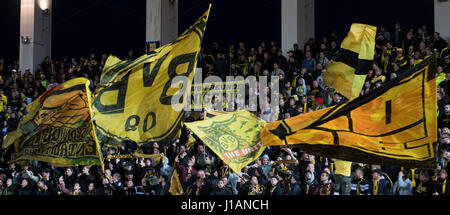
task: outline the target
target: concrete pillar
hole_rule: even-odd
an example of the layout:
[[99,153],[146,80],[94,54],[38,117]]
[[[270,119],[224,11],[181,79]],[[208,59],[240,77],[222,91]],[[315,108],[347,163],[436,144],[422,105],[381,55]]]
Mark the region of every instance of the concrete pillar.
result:
[[156,47],[164,45],[170,42],[175,39],[178,35],[178,0],[147,0],[146,25],[146,37],[147,43],[149,43],[151,47]]
[[314,37],[315,33],[314,1],[315,0],[281,0],[281,12],[282,16],[281,23],[282,28],[281,47],[284,55],[287,55],[287,51],[292,50],[293,48],[293,44],[298,43],[300,49],[303,49],[303,45],[310,38]]
[[51,48],[52,4],[52,0],[21,0],[20,23],[20,43],[19,48],[20,52],[19,61],[19,69],[24,73],[26,68],[28,68],[34,73],[37,68],[37,65],[41,63],[44,59],[47,56],[51,57]]
[[444,1],[434,0],[435,22],[435,31],[440,33],[440,36],[448,41],[450,41],[450,1]]

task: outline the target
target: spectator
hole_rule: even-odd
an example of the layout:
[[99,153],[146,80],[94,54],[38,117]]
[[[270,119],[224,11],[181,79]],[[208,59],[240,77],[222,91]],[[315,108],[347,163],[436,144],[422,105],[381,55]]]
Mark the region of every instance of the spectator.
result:
[[399,171],[398,175],[398,179],[397,182],[395,182],[393,189],[393,194],[396,195],[412,195],[412,192],[413,188],[412,183],[410,179],[406,177],[403,171]]
[[269,192],[270,194],[268,195],[282,195],[283,191],[279,185],[278,186],[279,181],[277,177],[276,176],[272,176],[270,182]]
[[380,178],[382,177],[382,172],[381,170],[377,168],[378,169],[373,170],[372,175],[372,181],[370,181],[369,186],[370,194],[373,195],[390,195],[390,184],[388,180]]
[[336,159],[334,160],[335,168],[335,176],[334,174],[336,193],[334,194],[348,195],[350,194],[351,188],[351,168],[352,162],[350,162]]
[[361,167],[357,167],[354,172],[354,175],[351,184],[351,189],[350,194],[353,195],[369,195],[370,193],[369,186],[369,182],[368,180],[364,178],[364,172],[362,168]]

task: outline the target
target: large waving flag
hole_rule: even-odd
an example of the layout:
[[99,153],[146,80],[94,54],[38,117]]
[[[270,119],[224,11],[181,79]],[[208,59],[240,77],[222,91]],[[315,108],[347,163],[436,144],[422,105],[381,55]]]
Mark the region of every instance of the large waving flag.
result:
[[202,121],[198,121],[190,123],[185,123],[187,127],[201,139],[210,149],[234,171],[237,173],[241,171],[241,169],[259,157],[265,149],[262,145],[260,139],[260,134],[262,127],[265,122],[249,112],[244,110],[224,114],[220,113],[216,116]]
[[66,82],[51,89],[46,92],[37,99],[27,106],[28,113],[20,120],[18,129],[8,134],[5,139],[4,148],[14,144],[18,162],[29,159],[52,163],[58,166],[91,165],[103,165],[102,153],[93,128],[91,102],[91,95],[89,89],[90,81],[84,78],[77,78]]
[[[154,50],[151,54],[143,56],[133,61],[122,61],[112,55],[108,58],[100,80],[100,87],[95,91],[94,108],[97,135],[100,140],[110,145],[114,145],[126,140],[134,141],[139,144],[144,144],[155,141],[161,141],[173,139],[177,134],[184,118],[184,110],[177,110],[172,107],[172,98],[181,98],[177,100],[178,107],[184,107],[187,95],[190,90],[199,51],[209,14],[210,8],[200,17],[200,19],[173,42]],[[188,78],[188,83],[172,86],[172,80],[177,76],[184,76]]]
[[325,86],[331,86],[347,98],[352,99],[358,97],[363,87],[366,75],[370,68],[370,63],[374,56],[375,43],[376,27],[364,24],[353,23],[347,36],[343,41],[339,53],[334,57],[323,78]]
[[437,99],[435,70],[435,62],[429,58],[414,68],[401,74],[397,78],[387,82],[372,92],[337,106],[304,114],[284,120],[268,123],[264,126],[261,137],[264,146],[277,145],[289,145],[294,144],[307,152],[328,157],[351,161],[385,165],[393,165],[411,167],[435,168],[435,145],[437,141]]

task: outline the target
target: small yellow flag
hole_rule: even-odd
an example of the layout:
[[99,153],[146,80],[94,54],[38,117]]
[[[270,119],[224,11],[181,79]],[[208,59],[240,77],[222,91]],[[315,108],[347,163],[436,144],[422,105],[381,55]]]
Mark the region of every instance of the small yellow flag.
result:
[[[184,117],[183,108],[186,104],[188,92],[190,91],[201,43],[209,15],[210,8],[193,25],[175,40],[133,61],[122,61],[111,55],[107,60],[100,79],[100,86],[94,94],[95,98],[93,103],[95,114],[96,130],[99,140],[109,145],[119,145],[122,141],[131,140],[140,145],[153,142],[170,141],[178,136]],[[176,76],[183,76],[187,78],[187,83],[180,82],[172,83]]]

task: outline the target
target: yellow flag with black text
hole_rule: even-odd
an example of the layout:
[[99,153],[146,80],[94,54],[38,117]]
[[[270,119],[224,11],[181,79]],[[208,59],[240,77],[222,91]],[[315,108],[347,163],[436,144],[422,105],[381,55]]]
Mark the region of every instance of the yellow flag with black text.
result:
[[[175,40],[168,44],[154,50],[150,53],[132,61],[122,61],[112,55],[108,58],[100,79],[100,87],[95,91],[94,108],[97,135],[100,140],[109,145],[115,145],[127,140],[134,141],[140,145],[152,142],[170,140],[176,137],[184,119],[184,113],[182,109],[185,105],[197,62],[197,58],[208,18],[210,8],[193,25]],[[176,76],[183,76],[187,78],[187,82],[180,81],[172,83]]]
[[435,168],[435,145],[437,141],[437,108],[435,68],[435,63],[430,57],[412,69],[400,74],[397,78],[389,81],[370,93],[336,106],[300,115],[287,119],[266,124],[261,133],[261,139],[264,146],[281,145],[295,145],[309,153],[350,161],[374,164],[412,167]]
[[9,133],[5,138],[4,147],[14,144],[16,155],[16,161],[21,161],[29,159],[52,163],[58,166],[93,165],[103,165],[102,153],[93,128],[91,102],[91,96],[89,88],[90,81],[84,78],[76,78],[52,88],[47,91],[25,108],[29,112],[21,119],[17,130]]
[[265,149],[262,145],[260,139],[260,134],[262,127],[265,122],[244,109],[240,111],[232,112],[218,115],[211,118],[190,123],[185,123],[186,126],[195,134],[222,160],[235,172],[238,173],[244,167],[259,157]]
[[323,76],[324,85],[333,87],[340,93],[349,99],[352,99],[358,97],[363,87],[365,81],[366,75],[370,68],[370,64],[374,56],[375,43],[376,27],[370,25],[355,23],[353,23],[347,37],[342,41],[341,48],[337,54],[332,60],[326,72]]

